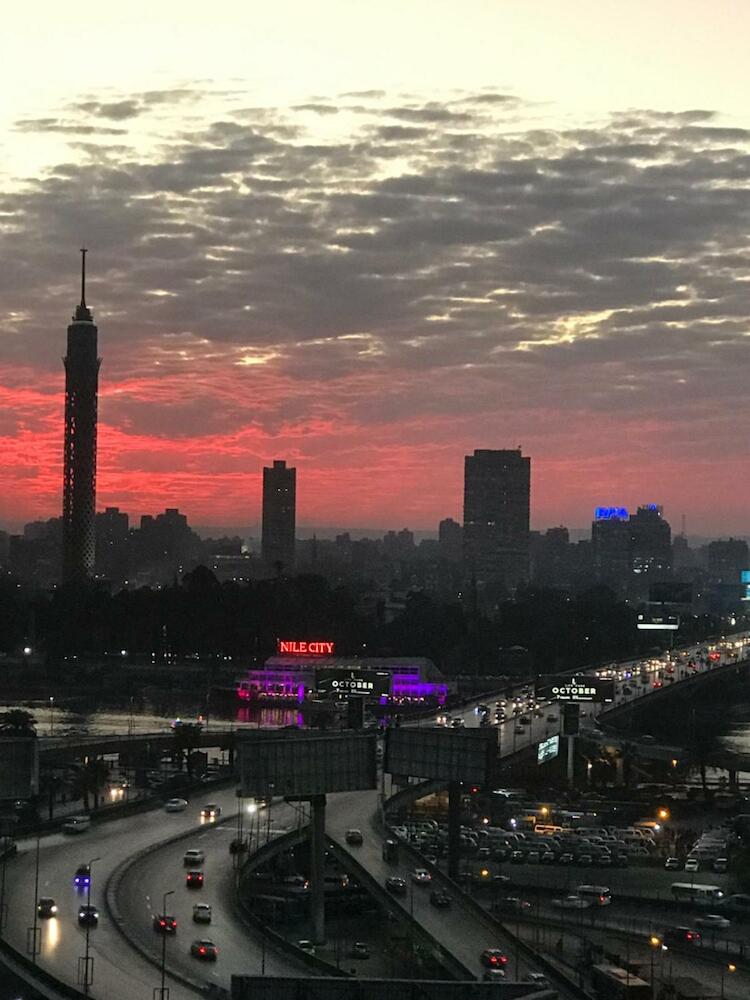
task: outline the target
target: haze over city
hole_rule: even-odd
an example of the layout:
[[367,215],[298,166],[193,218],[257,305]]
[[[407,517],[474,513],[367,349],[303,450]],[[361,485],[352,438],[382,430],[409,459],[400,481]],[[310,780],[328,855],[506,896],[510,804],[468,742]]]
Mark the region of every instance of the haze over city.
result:
[[748,170],[746,10],[735,4],[731,18],[705,3],[597,4],[522,3],[380,4],[377,15],[329,1],[312,10],[294,2],[250,12],[237,3],[219,4],[212,29],[176,4],[163,4],[151,18],[139,3],[116,15],[80,2],[65,10],[43,4],[44,38],[27,48],[32,14],[18,9],[6,15],[2,118],[7,138],[2,172],[0,394],[3,405],[0,521],[16,523],[60,514],[64,336],[78,292],[78,246],[90,247],[88,300],[99,328],[100,380],[97,504],[138,512],[178,506],[197,524],[247,525],[259,520],[261,467],[281,455],[299,470],[298,521],[310,524],[435,527],[442,517],[461,515],[463,458],[475,448],[522,448],[532,459],[533,526],[589,524],[594,505],[657,502],[698,535],[745,534],[747,375]]

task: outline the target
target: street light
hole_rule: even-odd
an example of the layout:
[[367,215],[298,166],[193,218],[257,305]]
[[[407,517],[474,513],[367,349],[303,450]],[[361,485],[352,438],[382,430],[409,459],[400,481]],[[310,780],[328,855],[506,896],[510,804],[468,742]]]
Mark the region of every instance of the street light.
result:
[[87,908],[85,946],[85,953],[83,963],[83,984],[85,997],[89,995],[89,988],[93,980],[93,959],[90,966],[90,929],[91,925],[90,920],[91,891],[92,877],[91,870],[93,865],[96,861],[101,860],[98,856],[88,861]]
[[52,736],[54,731],[54,696],[49,696],[50,722],[50,736]]
[[724,986],[725,978],[725,974],[727,973],[731,975],[736,972],[737,968],[736,964],[732,963],[727,964],[722,966],[721,981],[721,996],[722,1000],[725,996]]
[[[161,968],[161,985],[159,995],[159,1000],[168,1000],[169,994],[168,990],[165,985],[166,971],[166,945],[167,931],[166,926],[162,930],[162,945]],[[174,890],[170,890],[163,893],[162,917],[166,916],[167,908],[167,897],[174,894]]]
[[654,957],[657,947],[659,950],[662,946],[662,941],[657,935],[650,935],[649,942],[651,948],[650,961],[650,976],[652,1000],[655,996],[654,969]]

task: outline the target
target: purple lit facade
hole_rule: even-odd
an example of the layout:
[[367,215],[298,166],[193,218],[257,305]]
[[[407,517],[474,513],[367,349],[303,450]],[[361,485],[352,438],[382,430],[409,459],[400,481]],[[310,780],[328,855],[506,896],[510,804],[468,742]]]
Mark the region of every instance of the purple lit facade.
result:
[[[348,671],[366,685],[368,676],[374,678],[385,673],[390,675],[388,694],[377,694],[380,704],[412,702],[430,702],[442,706],[449,692],[449,685],[440,675],[432,661],[425,658],[375,658],[361,659],[341,657],[329,658],[317,658],[286,656],[275,656],[268,659],[262,668],[249,668],[245,677],[239,681],[237,691],[239,697],[247,702],[258,699],[296,701],[301,704],[307,698],[316,697],[323,689],[320,683],[322,676],[333,671]],[[368,694],[365,690],[356,694]]]

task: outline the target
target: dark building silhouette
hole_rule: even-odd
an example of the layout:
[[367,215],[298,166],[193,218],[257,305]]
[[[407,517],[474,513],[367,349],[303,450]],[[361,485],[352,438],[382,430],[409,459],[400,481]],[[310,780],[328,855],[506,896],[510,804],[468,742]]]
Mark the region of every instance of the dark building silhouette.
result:
[[530,458],[522,456],[520,448],[515,450],[475,450],[473,456],[465,457],[464,516],[464,555],[466,576],[476,582],[478,592],[489,586],[494,589],[512,589],[529,578],[530,464]]
[[98,377],[100,360],[97,356],[97,328],[85,300],[85,268],[86,250],[82,249],[81,300],[67,330],[67,352],[64,361],[66,375],[65,400],[62,579],[64,583],[79,583],[85,581],[93,571],[95,555],[95,510],[97,409]]
[[279,567],[288,572],[294,569],[295,553],[296,508],[296,468],[287,468],[285,460],[275,460],[271,468],[263,467],[263,480],[262,529],[261,552],[263,561],[269,567]]
[[596,578],[623,593],[636,584],[638,578],[648,577],[669,578],[672,568],[672,551],[671,528],[663,516],[663,508],[655,504],[639,506],[635,514],[628,515],[626,510],[615,516],[608,515],[592,523],[592,545]]
[[717,582],[730,584],[739,583],[741,572],[750,568],[750,560],[747,542],[743,539],[728,538],[716,540],[709,543],[708,548],[708,568],[710,577]]
[[462,558],[463,548],[463,528],[458,522],[451,518],[446,518],[440,521],[439,526],[438,537],[440,556],[445,559],[452,562],[460,562]]

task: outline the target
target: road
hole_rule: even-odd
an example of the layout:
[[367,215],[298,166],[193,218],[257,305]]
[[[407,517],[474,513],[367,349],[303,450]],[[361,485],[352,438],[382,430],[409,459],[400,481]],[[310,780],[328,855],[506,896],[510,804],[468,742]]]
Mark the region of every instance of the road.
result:
[[[56,918],[38,921],[41,931],[41,952],[38,963],[58,979],[71,985],[77,985],[78,959],[84,954],[85,932],[77,925],[77,908],[82,899],[74,889],[72,881],[76,868],[94,858],[91,900],[100,910],[100,923],[90,933],[90,953],[94,959],[94,980],[90,995],[97,1000],[152,1000],[153,988],[159,984],[159,972],[127,944],[108,916],[104,901],[104,887],[109,876],[120,863],[140,850],[171,836],[195,828],[201,800],[197,800],[185,813],[168,814],[159,809],[118,820],[94,825],[85,833],[69,836],[58,833],[40,838],[39,896],[52,896],[59,906]],[[36,839],[19,841],[19,854],[7,864],[6,885],[7,923],[6,940],[22,954],[27,953],[27,928],[33,927]],[[230,812],[235,809],[235,789],[221,791],[212,790],[210,798]],[[197,993],[176,981],[170,980],[170,1000],[193,1000]]]

